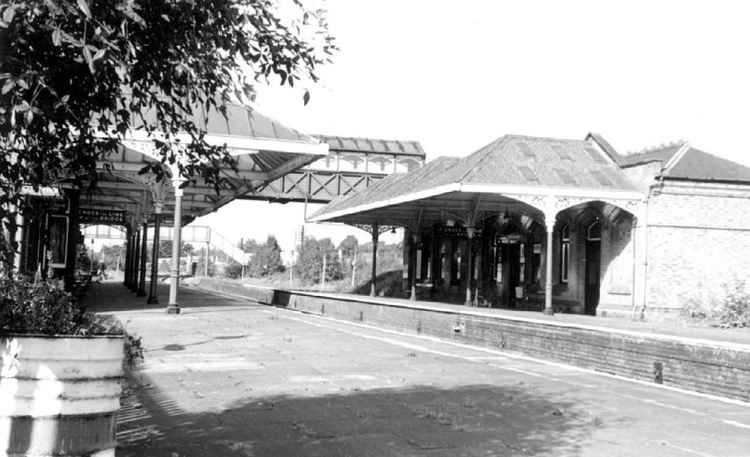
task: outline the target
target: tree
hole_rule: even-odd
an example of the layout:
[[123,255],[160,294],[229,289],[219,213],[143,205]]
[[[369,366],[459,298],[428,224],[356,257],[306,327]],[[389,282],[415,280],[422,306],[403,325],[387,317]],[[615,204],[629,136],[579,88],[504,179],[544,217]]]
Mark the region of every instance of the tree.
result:
[[341,263],[339,262],[337,252],[332,242],[329,238],[318,240],[313,237],[308,237],[304,240],[295,269],[296,275],[304,281],[311,283],[318,283],[320,282],[323,265],[323,260],[324,256],[326,260],[326,280],[338,280],[344,277]]
[[266,241],[263,245],[259,245],[256,251],[251,258],[249,273],[252,276],[267,276],[284,271],[284,266],[281,257],[281,249],[276,239],[273,235],[269,235]]
[[116,245],[112,246],[106,245],[101,248],[100,257],[101,255],[101,262],[103,262],[108,270],[118,270],[122,268],[122,265],[125,259],[125,250],[123,245]]
[[358,249],[358,241],[356,237],[352,235],[348,235],[345,239],[341,241],[338,248],[342,253],[343,258],[349,258],[353,257],[355,253]]
[[[254,83],[275,81],[291,86],[302,81],[317,82],[316,67],[328,61],[336,46],[328,32],[324,11],[307,9],[299,0],[292,1],[293,8],[281,8],[272,0],[21,0],[0,4],[0,219],[4,222],[0,235],[0,258],[8,272],[14,246],[15,217],[24,184],[39,188],[67,180],[89,188],[97,185],[96,163],[114,151],[125,134],[139,127],[151,137],[160,161],[172,165],[187,179],[201,178],[219,189],[222,181],[215,164],[237,165],[225,147],[207,144],[202,128],[193,121],[194,109],[225,111],[228,100],[254,98]],[[156,163],[143,168],[162,178],[165,171]],[[304,102],[309,101],[309,92],[305,91]]]
[[[172,258],[172,240],[160,240],[159,245],[158,254],[160,258]],[[196,253],[195,249],[193,245],[189,243],[181,243],[180,256],[190,256]]]

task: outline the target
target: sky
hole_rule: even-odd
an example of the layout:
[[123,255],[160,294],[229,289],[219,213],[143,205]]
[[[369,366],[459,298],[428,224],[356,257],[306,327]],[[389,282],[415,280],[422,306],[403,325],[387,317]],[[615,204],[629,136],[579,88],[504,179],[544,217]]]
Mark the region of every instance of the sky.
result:
[[[320,69],[321,83],[307,86],[313,95],[307,107],[302,104],[302,88],[258,87],[257,108],[289,126],[310,134],[369,137],[420,141],[429,160],[443,155],[466,156],[505,133],[566,138],[584,138],[588,132],[600,133],[621,153],[682,139],[703,150],[750,166],[746,136],[750,117],[750,27],[746,27],[750,4],[725,1],[555,1],[327,0],[330,29],[340,49],[332,64]],[[237,201],[193,223],[211,227],[233,241],[248,237],[263,240],[273,232],[284,249],[291,249],[294,233],[304,222],[303,205]],[[360,230],[327,224],[305,224],[305,233],[339,241],[350,232],[365,241],[370,236]]]

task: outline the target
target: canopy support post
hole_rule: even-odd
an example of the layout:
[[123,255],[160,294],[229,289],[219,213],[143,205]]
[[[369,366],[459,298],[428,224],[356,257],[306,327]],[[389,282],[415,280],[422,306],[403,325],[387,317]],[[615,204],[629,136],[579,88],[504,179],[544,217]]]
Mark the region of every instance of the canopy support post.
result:
[[466,288],[465,306],[473,306],[472,297],[472,283],[471,285],[473,269],[472,247],[472,243],[475,232],[475,227],[466,227],[467,239],[467,252],[466,256],[467,260]]
[[146,264],[148,251],[147,250],[147,236],[148,224],[144,219],[142,226],[142,234],[140,260],[140,268],[138,282],[138,287],[136,295],[140,297],[146,296],[145,286],[146,278]]
[[410,270],[409,274],[410,280],[410,301],[416,301],[417,297],[416,291],[416,287],[417,277],[416,279],[417,267],[416,263],[417,261],[417,252],[419,240],[419,234],[412,232],[410,238],[411,243],[410,256],[410,260],[409,264]]
[[167,310],[167,314],[180,314],[180,308],[177,300],[179,281],[180,257],[181,246],[182,202],[183,190],[180,186],[185,180],[181,178],[173,178],[172,182],[174,190],[175,201],[174,208],[174,216],[172,248],[172,263],[170,273],[170,281],[169,300]]
[[161,202],[154,202],[154,231],[152,251],[151,275],[150,280],[149,295],[147,299],[147,304],[159,304],[157,287],[158,285],[158,265],[159,255],[160,233],[160,229],[162,206]]
[[545,256],[546,254],[545,265],[545,297],[544,314],[549,315],[553,315],[554,311],[552,303],[552,262],[553,240],[553,235],[556,216],[556,211],[552,210],[545,211],[546,243]]
[[373,223],[372,226],[372,231],[371,235],[372,239],[372,260],[371,281],[370,296],[373,297],[376,295],[376,286],[377,264],[377,253],[379,234],[379,227],[377,223]]

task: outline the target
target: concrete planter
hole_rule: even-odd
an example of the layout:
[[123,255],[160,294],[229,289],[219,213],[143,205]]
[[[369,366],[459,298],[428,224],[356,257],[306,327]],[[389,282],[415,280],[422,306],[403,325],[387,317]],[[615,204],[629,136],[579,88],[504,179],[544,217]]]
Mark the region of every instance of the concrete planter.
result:
[[0,335],[0,456],[91,456],[102,457],[115,455],[115,424],[121,389],[124,336],[106,336],[84,337],[60,336]]

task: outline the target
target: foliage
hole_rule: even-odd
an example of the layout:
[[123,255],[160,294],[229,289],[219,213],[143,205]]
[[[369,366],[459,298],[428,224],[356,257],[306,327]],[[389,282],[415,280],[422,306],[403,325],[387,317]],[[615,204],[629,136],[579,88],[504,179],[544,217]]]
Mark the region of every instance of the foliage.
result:
[[741,279],[734,279],[722,285],[721,291],[717,293],[713,289],[704,287],[700,284],[696,285],[695,290],[687,296],[683,298],[685,303],[681,311],[682,316],[692,321],[699,321],[712,322],[721,327],[727,328],[734,327],[750,327],[750,289],[745,281]]
[[41,334],[50,335],[62,334],[69,335],[123,334],[123,329],[116,320],[99,318],[85,311],[68,292],[64,291],[56,281],[31,281],[22,278],[14,279],[0,278],[0,332]]
[[124,352],[123,365],[127,368],[133,368],[144,360],[142,338],[132,335],[126,333],[125,336]]
[[357,253],[358,249],[358,241],[356,237],[352,235],[348,235],[344,240],[343,239],[337,248],[342,252],[342,256],[345,258],[351,258]]
[[325,275],[326,281],[333,280],[338,280],[344,277],[342,265],[339,261],[337,251],[329,238],[318,240],[313,237],[306,237],[299,253],[297,261],[295,265],[295,276],[305,282],[316,284],[320,282],[323,270],[323,260],[325,257],[326,271]]
[[[379,242],[377,252],[377,270],[378,274],[403,269],[403,243],[388,244]],[[358,283],[369,281],[371,277],[372,263],[372,243],[367,243],[359,247],[359,252],[356,264]]]
[[[69,180],[86,187],[96,185],[96,163],[114,151],[123,136],[139,128],[152,139],[159,162],[146,165],[142,172],[151,172],[160,179],[165,175],[164,163],[189,180],[201,179],[219,189],[223,183],[216,163],[236,167],[236,162],[224,146],[210,145],[205,139],[205,132],[192,115],[195,110],[226,112],[226,103],[233,97],[241,100],[254,97],[254,83],[275,81],[292,86],[299,81],[317,81],[316,67],[328,60],[335,47],[322,10],[312,10],[295,0],[285,9],[272,0],[19,0],[0,4],[0,188],[0,259],[10,271],[14,245],[15,217],[23,186],[41,187]],[[307,103],[310,94],[305,90],[304,99]]]
[[242,273],[242,265],[236,262],[231,262],[224,267],[224,276],[231,279],[237,279],[241,277]]
[[101,262],[105,264],[106,269],[112,271],[122,269],[123,267],[125,256],[125,251],[124,246],[120,245],[108,246],[110,245],[105,245],[100,250]]
[[724,295],[722,305],[719,310],[718,316],[721,327],[750,327],[750,290],[744,280],[736,279],[724,285]]
[[[160,240],[158,252],[159,258],[172,258],[172,240]],[[196,251],[193,245],[189,243],[181,243],[180,256],[189,256],[194,255]]]
[[281,249],[276,238],[272,235],[269,235],[265,243],[261,245],[252,240],[243,243],[242,247],[242,251],[252,254],[247,271],[248,276],[257,277],[266,277],[284,271],[284,267],[281,255]]

